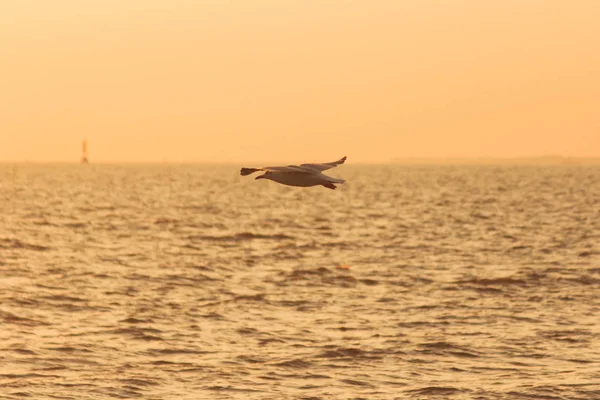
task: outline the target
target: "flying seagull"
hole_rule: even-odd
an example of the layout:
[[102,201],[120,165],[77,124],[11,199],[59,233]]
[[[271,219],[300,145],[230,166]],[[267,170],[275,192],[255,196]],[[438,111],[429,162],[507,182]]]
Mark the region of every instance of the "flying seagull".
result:
[[345,162],[347,156],[345,156],[337,161],[319,164],[307,164],[283,166],[278,166],[258,168],[241,168],[241,176],[249,175],[255,172],[262,171],[265,173],[256,177],[255,179],[269,179],[278,183],[290,186],[307,187],[321,185],[330,189],[336,189],[335,184],[340,184],[346,181],[328,176],[321,172],[335,167]]

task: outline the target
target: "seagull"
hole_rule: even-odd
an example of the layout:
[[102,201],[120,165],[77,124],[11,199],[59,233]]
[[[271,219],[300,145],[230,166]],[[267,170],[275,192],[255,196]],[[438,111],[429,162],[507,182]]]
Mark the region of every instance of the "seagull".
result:
[[307,164],[283,166],[277,166],[258,168],[241,168],[241,175],[246,176],[259,171],[266,172],[262,175],[258,175],[255,179],[268,179],[284,185],[300,187],[307,187],[321,185],[330,189],[336,189],[335,184],[340,184],[346,182],[342,179],[334,178],[321,173],[324,171],[335,167],[345,162],[347,157],[345,156],[337,161],[327,163],[315,164]]

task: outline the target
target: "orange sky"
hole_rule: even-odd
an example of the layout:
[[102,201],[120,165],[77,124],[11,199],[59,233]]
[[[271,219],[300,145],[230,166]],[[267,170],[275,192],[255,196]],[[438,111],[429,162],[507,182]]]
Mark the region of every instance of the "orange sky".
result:
[[0,161],[79,161],[82,138],[88,139],[90,161],[329,161],[344,155],[357,162],[384,162],[396,157],[507,157],[551,154],[600,157],[600,0],[371,0],[367,1],[333,0],[210,0],[19,0],[0,5]]

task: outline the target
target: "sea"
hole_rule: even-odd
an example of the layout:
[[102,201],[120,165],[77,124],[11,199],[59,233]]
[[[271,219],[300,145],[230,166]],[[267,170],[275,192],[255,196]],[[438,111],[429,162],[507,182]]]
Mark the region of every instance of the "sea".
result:
[[152,164],[0,164],[0,399],[455,399],[600,400],[600,165],[353,165],[349,163],[327,172],[348,182],[334,191],[323,187],[295,188],[239,175],[239,165]]

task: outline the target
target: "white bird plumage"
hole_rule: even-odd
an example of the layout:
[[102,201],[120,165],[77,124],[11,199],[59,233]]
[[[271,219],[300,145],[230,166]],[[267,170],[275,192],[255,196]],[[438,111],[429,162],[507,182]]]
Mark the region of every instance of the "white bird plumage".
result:
[[255,172],[261,171],[266,172],[254,179],[268,179],[284,185],[300,187],[307,187],[320,185],[332,189],[336,189],[335,184],[340,184],[346,182],[342,179],[334,178],[321,173],[347,161],[345,156],[339,160],[327,163],[311,163],[296,165],[280,166],[276,166],[257,168],[242,168],[240,172],[242,176],[250,175]]

